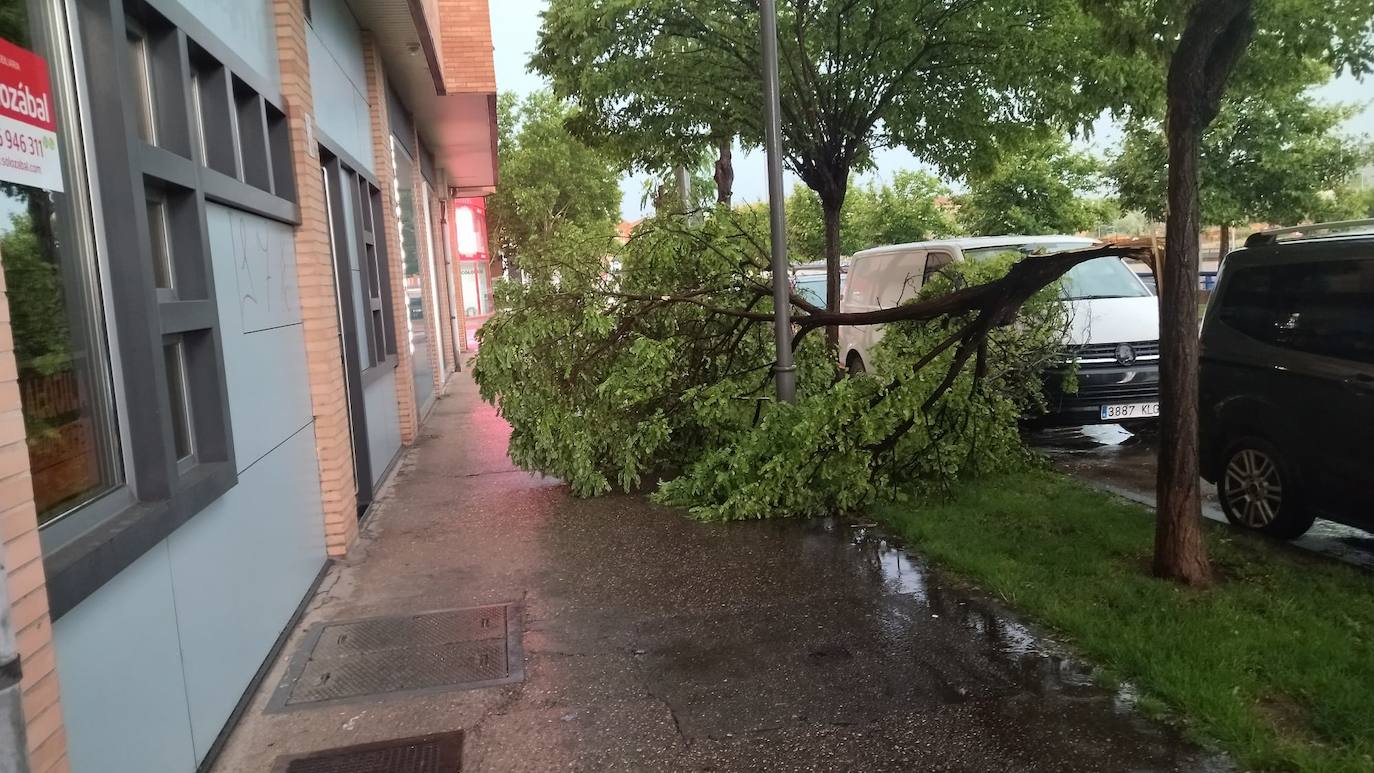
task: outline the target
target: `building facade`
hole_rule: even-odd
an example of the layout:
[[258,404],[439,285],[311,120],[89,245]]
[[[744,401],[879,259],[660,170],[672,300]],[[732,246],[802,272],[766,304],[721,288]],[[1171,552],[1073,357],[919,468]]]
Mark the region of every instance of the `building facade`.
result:
[[374,496],[403,448],[412,442],[468,343],[465,308],[489,309],[489,281],[468,281],[457,241],[482,225],[456,226],[457,201],[466,224],[495,184],[495,88],[486,0],[0,0],[0,537],[22,667],[23,704],[31,770],[88,773],[190,772],[209,763],[257,678],[331,557],[345,556]]

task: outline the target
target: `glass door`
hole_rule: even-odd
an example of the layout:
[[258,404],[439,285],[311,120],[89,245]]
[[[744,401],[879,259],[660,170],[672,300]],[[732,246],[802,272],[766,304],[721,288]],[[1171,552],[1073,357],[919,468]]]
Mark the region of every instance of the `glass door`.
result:
[[427,308],[417,234],[415,190],[416,174],[415,163],[403,146],[392,138],[391,148],[395,171],[394,188],[395,216],[401,243],[408,339],[415,399],[418,411],[422,417],[434,398],[435,376],[430,344],[432,312]]

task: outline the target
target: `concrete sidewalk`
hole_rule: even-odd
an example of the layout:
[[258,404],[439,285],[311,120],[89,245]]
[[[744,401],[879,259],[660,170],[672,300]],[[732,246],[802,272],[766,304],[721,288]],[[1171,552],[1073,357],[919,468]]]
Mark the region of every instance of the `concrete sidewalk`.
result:
[[[1090,669],[1068,658],[978,594],[955,588],[911,557],[851,528],[827,522],[704,525],[630,495],[574,500],[558,482],[514,470],[504,454],[508,428],[478,396],[466,373],[457,376],[369,520],[355,553],[332,569],[219,759],[216,771],[270,771],[281,755],[462,729],[464,771],[891,770],[1021,771],[1216,770],[1226,765],[1135,714],[1130,696],[1095,688]],[[388,694],[273,713],[264,708],[314,623],[514,602],[522,608],[524,682],[480,689]]]

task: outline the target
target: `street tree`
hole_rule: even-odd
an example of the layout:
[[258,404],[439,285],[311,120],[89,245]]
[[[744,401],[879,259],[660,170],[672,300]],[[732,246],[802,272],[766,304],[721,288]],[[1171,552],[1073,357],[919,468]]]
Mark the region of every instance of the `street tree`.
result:
[[1153,0],[1139,3],[1084,3],[1084,7],[1103,21],[1105,46],[1114,53],[1110,72],[1128,74],[1139,87],[1132,101],[1136,114],[1163,115],[1167,150],[1166,237],[1162,265],[1155,265],[1161,288],[1161,405],[1154,570],[1157,575],[1196,586],[1210,583],[1211,572],[1200,522],[1197,359],[1198,353],[1198,242],[1202,220],[1199,181],[1203,141],[1228,89],[1237,94],[1269,91],[1282,84],[1321,82],[1342,69],[1361,75],[1374,67],[1374,0]]
[[[841,254],[848,255],[874,246],[912,242],[961,233],[961,227],[954,215],[951,190],[941,179],[927,172],[904,170],[894,173],[891,182],[873,180],[853,186],[847,194],[841,217]],[[823,260],[825,255],[825,235],[824,218],[819,197],[809,188],[797,186],[786,201],[789,249],[794,262]]]
[[961,227],[954,214],[951,189],[943,180],[928,172],[904,170],[895,173],[890,183],[872,181],[854,188],[849,195],[858,197],[852,206],[846,205],[845,230],[854,241],[854,251],[880,245],[911,242],[961,234]]
[[[790,498],[846,477],[870,493],[911,465],[937,464],[948,457],[938,443],[923,442],[922,425],[960,383],[976,396],[1002,347],[992,334],[1014,326],[1016,311],[1083,259],[1133,253],[1112,247],[1021,260],[1002,277],[893,309],[857,314],[837,313],[840,216],[851,171],[864,168],[880,144],[903,144],[946,174],[966,175],[1006,149],[1106,108],[1167,116],[1169,229],[1162,267],[1162,420],[1154,572],[1185,583],[1206,584],[1211,575],[1201,534],[1196,427],[1198,159],[1202,139],[1234,74],[1236,91],[1347,68],[1360,75],[1374,63],[1374,0],[1149,0],[1127,3],[1039,0],[1009,7],[989,0],[817,2],[798,0],[780,9],[786,162],[821,199],[831,291],[824,309],[793,296],[799,363],[816,328],[920,321],[924,332],[946,335],[914,347],[928,352],[884,375],[872,394],[869,379],[844,379],[816,398],[818,414],[773,405],[760,424],[765,384],[742,391],[735,375],[766,372],[771,363],[741,354],[734,342],[772,320],[766,263],[728,259],[713,269],[690,258],[732,255],[714,240],[646,259],[646,264],[673,270],[631,291],[625,275],[588,297],[540,297],[537,308],[567,310],[554,321],[514,314],[491,335],[507,336],[483,392],[507,410],[516,365],[549,362],[553,381],[541,394],[557,404],[593,366],[556,362],[538,342],[599,360],[609,352],[623,364],[590,374],[601,387],[558,409],[567,423],[534,420],[521,461],[534,466],[539,451],[573,451],[572,475],[597,469],[585,442],[563,432],[597,428],[620,411],[642,431],[605,447],[612,466],[624,472],[627,457],[672,439],[683,449],[713,421],[738,420],[741,405],[754,405],[747,443],[723,443],[710,452],[694,495],[746,491],[758,497]],[[718,114],[740,122],[743,143],[759,144],[757,5],[726,0],[674,3],[667,0],[553,0],[535,62],[561,94],[575,96],[588,125],[607,134],[634,127],[621,117],[662,113],[705,124]],[[931,367],[944,374],[925,397],[892,399]],[[893,446],[913,437],[916,444],[893,471]],[[616,410],[584,411],[582,397],[616,402]],[[969,424],[979,413],[966,402],[951,412]],[[814,453],[797,478],[795,448]],[[758,257],[762,239],[747,230],[741,237]],[[813,508],[855,501],[818,497]],[[828,445],[823,453],[810,440],[816,430]],[[897,415],[872,413],[877,406],[896,406]],[[529,407],[534,385],[515,398]],[[568,338],[588,336],[575,351]],[[742,510],[760,516],[768,506]]]
[[[710,208],[719,201],[715,178],[717,158],[700,152],[692,163],[683,163],[671,169],[666,169],[647,174],[644,179],[641,200],[641,207],[652,207],[657,214],[679,214],[696,212]],[[684,201],[684,187],[686,196]]]
[[1102,164],[1089,154],[1072,149],[1066,138],[1054,137],[1016,150],[1000,159],[988,170],[970,175],[968,181],[970,192],[959,198],[959,218],[968,232],[975,235],[1075,233],[1114,219],[1117,215],[1099,199],[1089,197],[1104,183]]
[[[709,56],[699,56],[691,41],[654,33],[651,7],[636,8],[634,3],[619,3],[612,7],[592,2],[570,3],[553,3],[544,11],[538,46],[531,59],[530,66],[552,79],[556,95],[574,100],[582,109],[568,118],[569,131],[631,171],[644,173],[655,179],[669,178],[679,169],[695,170],[704,153],[712,157],[712,179],[718,203],[730,205],[733,194],[733,148],[743,129],[734,103],[695,102],[693,111],[679,109],[683,90],[693,82],[732,75]],[[611,106],[592,97],[613,98],[632,82],[639,98]],[[609,124],[605,109],[614,111],[613,127]],[[624,25],[613,29],[601,24]]]
[[[1348,184],[1353,172],[1371,159],[1368,145],[1345,133],[1341,127],[1355,112],[1353,107],[1318,103],[1302,84],[1289,84],[1261,92],[1232,93],[1223,103],[1219,113],[1202,140],[1199,161],[1201,222],[1221,227],[1221,254],[1229,252],[1233,227],[1256,222],[1286,225],[1358,212],[1359,206],[1341,206],[1349,201]],[[1168,151],[1162,119],[1140,117],[1128,123],[1121,149],[1108,168],[1125,208],[1142,210],[1153,219],[1163,221],[1166,212]]]
[[[827,307],[838,309],[842,214],[852,172],[869,167],[875,148],[902,145],[945,174],[960,176],[983,161],[993,148],[1039,132],[1048,118],[1080,122],[1101,109],[1104,93],[1119,94],[1127,85],[1119,78],[1080,77],[1096,58],[1086,42],[1095,37],[1094,22],[1074,0],[1037,0],[1009,5],[991,0],[858,0],[786,0],[779,4],[780,102],[785,163],[820,200],[829,283]],[[758,4],[744,0],[552,0],[544,16],[533,67],[552,80],[554,91],[578,104],[577,132],[605,143],[666,148],[696,146],[729,128],[747,148],[761,145],[763,134]],[[833,349],[835,330],[826,331]]]
[[1310,218],[1315,222],[1326,222],[1374,218],[1374,187],[1362,187],[1358,181],[1350,181],[1327,194],[1321,194]]
[[498,100],[498,155],[502,183],[487,202],[487,219],[494,257],[518,265],[521,256],[550,241],[564,224],[613,224],[618,216],[621,198],[619,183],[622,170],[604,154],[589,147],[570,134],[566,124],[576,116],[576,109],[540,90],[521,99],[510,93],[503,93]]

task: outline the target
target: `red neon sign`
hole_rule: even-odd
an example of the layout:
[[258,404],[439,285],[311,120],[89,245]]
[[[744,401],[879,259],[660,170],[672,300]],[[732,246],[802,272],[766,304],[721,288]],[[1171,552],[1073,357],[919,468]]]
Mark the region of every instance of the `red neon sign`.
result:
[[467,260],[486,260],[488,256],[488,240],[484,198],[477,197],[455,199],[453,203],[454,209],[453,216],[455,249],[460,259]]

